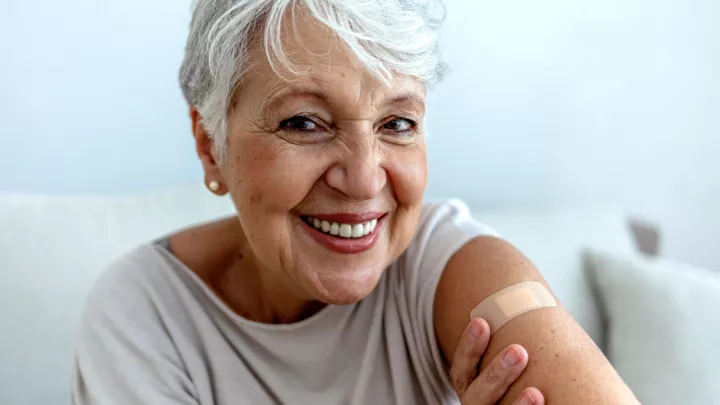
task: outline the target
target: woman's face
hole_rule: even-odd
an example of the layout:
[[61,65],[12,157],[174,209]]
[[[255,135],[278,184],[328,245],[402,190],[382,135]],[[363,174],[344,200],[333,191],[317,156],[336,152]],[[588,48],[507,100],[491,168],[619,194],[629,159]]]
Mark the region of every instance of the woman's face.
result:
[[356,302],[370,293],[389,264],[406,249],[416,228],[427,178],[426,156],[422,124],[424,116],[424,86],[418,80],[398,76],[387,86],[360,68],[326,29],[311,21],[298,21],[298,35],[285,42],[286,50],[302,74],[283,79],[274,73],[260,49],[254,50],[254,65],[234,96],[234,108],[228,119],[227,158],[219,167],[219,173],[237,208],[245,237],[265,275],[285,283],[300,298],[335,304]]

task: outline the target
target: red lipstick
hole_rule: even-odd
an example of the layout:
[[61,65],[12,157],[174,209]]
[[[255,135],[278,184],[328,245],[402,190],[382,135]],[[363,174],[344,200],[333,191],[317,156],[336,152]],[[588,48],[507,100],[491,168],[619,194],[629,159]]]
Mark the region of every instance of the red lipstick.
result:
[[338,213],[326,214],[308,215],[308,216],[329,222],[333,222],[349,224],[355,224],[364,223],[376,219],[378,219],[385,214],[381,212],[367,212],[365,213],[359,213],[355,214],[349,213]]

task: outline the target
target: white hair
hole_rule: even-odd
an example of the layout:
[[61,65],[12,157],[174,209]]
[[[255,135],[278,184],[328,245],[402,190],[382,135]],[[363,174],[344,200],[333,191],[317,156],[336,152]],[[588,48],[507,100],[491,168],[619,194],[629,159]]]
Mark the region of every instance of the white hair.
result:
[[331,29],[344,42],[359,64],[381,80],[388,82],[394,73],[418,78],[430,86],[442,78],[446,66],[441,61],[438,43],[438,31],[444,17],[444,7],[441,0],[194,0],[193,15],[183,63],[180,72],[180,83],[187,102],[198,110],[205,128],[216,147],[221,159],[225,156],[227,120],[232,98],[237,86],[249,67],[249,48],[254,40],[262,38],[268,62],[277,73],[277,65],[289,72],[296,72],[282,45],[282,21],[288,10],[300,4],[311,13],[313,17]]

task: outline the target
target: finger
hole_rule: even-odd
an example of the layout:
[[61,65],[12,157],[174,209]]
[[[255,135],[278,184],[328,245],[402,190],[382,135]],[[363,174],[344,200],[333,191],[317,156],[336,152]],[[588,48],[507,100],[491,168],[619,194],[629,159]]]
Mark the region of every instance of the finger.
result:
[[533,387],[528,387],[523,392],[513,404],[514,405],[545,405],[544,397],[538,389]]
[[464,400],[468,403],[479,404],[495,404],[504,396],[511,384],[517,380],[524,370],[528,361],[528,355],[526,350],[520,345],[514,344],[509,346],[494,358],[488,367],[483,370],[480,374],[470,385],[466,391]]
[[489,326],[486,321],[480,318],[475,318],[470,321],[457,346],[454,353],[450,372],[451,380],[455,389],[459,396],[462,396],[477,375],[479,362],[488,345],[490,337],[490,333]]

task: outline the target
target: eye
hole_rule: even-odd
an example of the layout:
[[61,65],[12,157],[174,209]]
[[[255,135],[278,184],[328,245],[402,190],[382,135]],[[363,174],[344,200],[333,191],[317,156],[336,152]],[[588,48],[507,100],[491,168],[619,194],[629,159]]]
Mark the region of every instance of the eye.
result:
[[299,132],[311,132],[321,130],[320,126],[311,119],[307,117],[301,116],[295,116],[281,122],[279,128],[285,130]]
[[382,129],[389,133],[402,136],[406,136],[411,134],[415,130],[417,126],[416,122],[412,120],[403,118],[393,118],[385,123],[382,127]]
[[333,131],[329,130],[331,127],[319,118],[312,116],[297,115],[280,122],[276,131],[278,136],[291,144],[304,145],[308,145],[320,143],[333,139]]

